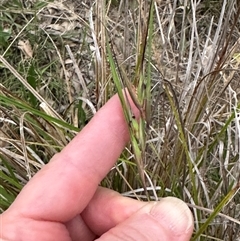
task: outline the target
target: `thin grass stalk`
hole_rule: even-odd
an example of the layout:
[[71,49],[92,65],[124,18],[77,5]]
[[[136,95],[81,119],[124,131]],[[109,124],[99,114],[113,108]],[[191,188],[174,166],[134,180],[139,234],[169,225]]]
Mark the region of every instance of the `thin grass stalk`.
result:
[[19,182],[14,179],[16,178],[12,178],[12,175],[11,177],[7,175],[3,172],[2,171],[1,169],[0,171],[0,178],[4,179],[2,180],[7,180],[8,182],[14,186],[19,189],[22,189],[22,185],[20,184],[19,183]]
[[[98,105],[98,108],[105,103],[106,103],[109,97],[109,85],[106,73],[107,69],[106,56],[106,32],[107,20],[106,22],[107,16],[107,9],[110,7],[107,7],[106,0],[102,0],[100,1],[96,1],[96,6],[95,8],[96,16],[94,35],[96,39],[97,40],[95,44],[96,52],[96,63],[95,61],[96,68],[96,72],[95,70],[96,76],[96,97]],[[109,5],[111,2],[110,0]]]
[[[206,95],[206,90],[210,89],[211,87],[216,86],[215,79],[217,74],[219,73],[220,69],[216,69],[219,71],[215,71],[211,73],[214,75],[209,74],[211,70],[212,70],[216,59],[219,52],[219,48],[221,47],[221,43],[222,39],[224,33],[220,35],[222,27],[224,14],[225,14],[227,2],[224,0],[220,16],[218,23],[217,28],[212,45],[213,50],[208,58],[208,61],[206,65],[206,68],[202,68],[205,75],[199,82],[194,89],[193,88],[189,94],[193,97],[190,100],[188,104],[187,111],[186,110],[187,115],[185,118],[187,122],[189,124],[197,122],[200,120],[206,108],[206,104],[208,103],[208,97],[209,99],[208,93],[212,94],[211,91],[213,90],[209,91]],[[194,35],[192,35],[191,41],[193,41],[193,39]],[[191,71],[186,72],[190,74]],[[208,86],[205,86],[207,82]],[[194,132],[192,129],[192,133]]]
[[29,162],[29,157],[28,159],[26,144],[24,130],[24,117],[26,113],[27,115],[27,111],[25,114],[24,112],[20,119],[20,135],[21,141],[22,151],[24,158],[25,162],[25,166],[27,174],[27,178],[30,180],[32,176],[31,171],[30,165]]
[[[31,92],[39,101],[41,103],[45,103],[47,107],[48,105],[49,110],[51,110],[52,114],[57,117],[57,118],[61,120],[62,119],[60,115],[53,109],[39,93],[23,78],[8,62],[4,57],[0,55],[0,60],[6,68],[8,68],[13,75]],[[1,84],[0,86],[1,88]]]
[[214,210],[210,215],[208,218],[195,234],[191,241],[195,241],[196,240],[202,235],[209,225],[220,212],[234,197],[236,195],[240,188],[240,182],[238,182],[236,186],[231,190],[229,192],[222,200],[217,206]]
[[144,100],[145,111],[146,121],[147,125],[149,125],[151,116],[151,91],[152,67],[151,63],[152,51],[153,40],[154,22],[153,24],[154,16],[154,1],[152,1],[152,3],[150,6],[149,24],[147,25],[149,26],[148,31],[148,38],[147,49],[148,55],[147,70],[146,83],[144,83],[145,87],[145,102]]
[[[94,29],[93,11],[94,11],[92,7],[89,12],[89,25],[91,32],[92,37],[95,49],[95,81],[96,79],[95,86],[95,90],[96,102],[98,103],[100,99],[100,92],[101,74],[101,70],[100,68],[102,59],[101,57],[99,45],[98,40],[98,38],[96,34],[99,33],[100,26],[99,25],[99,18],[96,18],[95,24],[95,28]],[[96,15],[99,16],[98,11],[99,8],[98,7],[99,1],[97,1],[96,4]]]
[[[195,176],[193,170],[193,164],[191,158],[189,154],[188,141],[187,141],[184,129],[183,123],[181,119],[181,116],[179,112],[179,108],[176,107],[175,101],[173,95],[174,97],[174,92],[171,91],[168,85],[164,85],[164,88],[167,95],[168,99],[170,103],[171,108],[173,112],[180,137],[181,145],[183,147],[185,154],[186,160],[187,158],[188,167],[190,178],[192,184],[193,192],[193,199],[196,204],[198,203],[197,198],[197,192],[195,180]],[[180,164],[183,165],[184,165],[184,163]]]
[[103,0],[99,2],[101,2],[100,11],[100,34],[101,37],[100,42],[101,49],[100,50],[102,58],[101,67],[101,94],[103,97],[102,104],[105,104],[107,101],[109,97],[110,87],[106,77],[107,65],[106,60],[107,58],[105,57],[106,53],[106,26],[105,28],[106,24],[107,14],[106,9],[108,9],[106,2],[106,0]]
[[[130,140],[138,169],[141,180],[146,192],[146,186],[143,167],[142,157],[143,153],[141,149],[142,147],[145,143],[144,139],[145,135],[145,120],[143,120],[140,116],[139,122],[136,120],[130,108],[128,103],[126,89],[123,90],[123,84],[120,75],[117,71],[117,67],[114,60],[110,46],[110,45],[107,40],[107,50],[112,77],[118,93],[123,109],[124,115],[129,126],[130,136]],[[128,93],[129,93],[132,99],[136,105],[139,109],[141,112],[141,108],[135,92],[134,87],[130,82],[129,80],[125,79],[125,83],[127,86]],[[146,194],[147,196],[147,191]]]
[[10,97],[5,97],[7,96],[0,95],[0,104],[7,106],[14,106],[24,110],[28,111],[33,114],[38,116],[58,126],[58,127],[60,126],[67,129],[68,130],[70,130],[74,132],[79,132],[79,128],[77,128],[65,122],[60,119],[58,119],[46,114],[43,112],[35,109],[31,107],[25,103],[21,102],[18,101],[20,100],[16,100]]

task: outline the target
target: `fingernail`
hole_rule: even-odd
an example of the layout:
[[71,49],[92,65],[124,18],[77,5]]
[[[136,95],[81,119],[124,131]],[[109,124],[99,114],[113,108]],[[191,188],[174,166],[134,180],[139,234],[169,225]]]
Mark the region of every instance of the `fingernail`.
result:
[[160,222],[162,226],[163,226],[167,229],[173,234],[171,235],[180,236],[185,235],[191,233],[192,233],[193,227],[193,217],[191,212],[187,205],[182,201],[179,199],[172,197],[166,197],[168,198],[163,198],[161,201],[156,203],[151,210],[150,214]]

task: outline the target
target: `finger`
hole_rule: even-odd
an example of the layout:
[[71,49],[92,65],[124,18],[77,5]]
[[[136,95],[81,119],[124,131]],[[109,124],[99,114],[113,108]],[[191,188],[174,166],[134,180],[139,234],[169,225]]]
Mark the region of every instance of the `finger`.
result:
[[[35,219],[58,221],[65,222],[73,218],[85,208],[87,204],[94,194],[99,183],[108,172],[120,154],[129,139],[129,135],[127,125],[125,121],[120,101],[118,97],[114,95],[107,103],[93,118],[87,126],[71,141],[67,147],[63,149],[61,153],[54,156],[52,161],[33,177],[29,183],[25,187],[15,201],[10,210],[16,211],[25,216]],[[130,101],[131,107],[135,115],[140,115],[132,101]]]
[[[121,196],[120,194],[114,191],[105,188],[99,187],[88,205],[84,210],[81,215],[79,215],[66,225],[71,236],[72,240],[81,240],[90,241],[97,237],[101,236],[105,232],[114,227],[118,224],[126,220],[138,210],[147,204],[143,202]],[[121,212],[118,211],[121,210]]]
[[[145,241],[149,240],[154,241],[160,240],[169,241],[189,241],[193,231],[193,218],[191,213],[186,204],[180,200],[175,198],[170,197],[162,199],[161,202],[149,203],[126,220],[110,230],[104,234],[97,240],[101,241],[105,241],[112,240],[110,241],[121,240],[129,241],[132,240]],[[116,212],[121,212],[121,210],[116,210]]]
[[66,227],[69,233],[70,238],[71,236],[71,241],[78,241],[82,240],[87,241],[91,241],[95,240],[98,236],[94,233],[91,230],[85,223],[81,216],[82,215],[78,215],[70,221],[66,223]]
[[[114,191],[105,188],[99,187],[92,199],[81,215],[84,222],[87,226],[91,228],[92,232],[100,236],[109,230],[127,219],[146,204],[145,202],[141,202],[136,200],[125,197]],[[86,240],[85,237],[81,237],[83,241]]]
[[[75,223],[75,227],[72,227],[75,233],[79,233],[78,240],[93,240],[87,238],[91,236],[84,235],[85,232],[78,232],[82,222],[84,219],[84,225],[87,225],[87,229],[91,228],[92,232],[93,233],[99,236],[122,223],[125,223],[130,217],[136,219],[136,222],[144,222],[143,229],[140,227],[143,232],[149,233],[148,225],[150,225],[154,220],[156,228],[163,231],[163,237],[168,237],[168,239],[160,239],[163,240],[188,240],[191,235],[193,227],[193,221],[191,213],[186,204],[175,198],[166,198],[157,203],[151,203],[150,206],[143,202],[124,197],[117,193],[111,190],[103,188],[98,188],[98,189],[91,201],[82,214],[82,219],[80,223]],[[151,234],[146,240],[153,240]],[[108,240],[114,240],[112,236]],[[125,240],[122,236],[119,240]],[[139,240],[135,236],[133,240]],[[144,215],[149,216],[147,219]],[[170,228],[170,232],[166,231]],[[161,228],[158,227],[160,224]],[[144,233],[140,235],[145,235]]]

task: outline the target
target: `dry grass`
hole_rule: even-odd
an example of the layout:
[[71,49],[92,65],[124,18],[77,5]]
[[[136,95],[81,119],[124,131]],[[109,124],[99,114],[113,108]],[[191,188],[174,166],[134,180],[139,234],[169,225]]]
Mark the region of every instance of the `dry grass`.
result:
[[[143,118],[143,127],[144,135],[140,147],[142,164],[137,169],[133,141],[125,150],[116,165],[101,184],[134,198],[155,200],[168,195],[179,197],[188,203],[194,215],[195,221],[195,231],[192,240],[239,240],[240,222],[239,170],[240,166],[239,153],[240,149],[239,102],[239,74],[238,67],[240,62],[239,33],[239,19],[240,7],[237,1],[181,1],[153,1],[153,21],[148,21],[150,1],[100,1],[93,3],[89,1],[68,1],[58,2],[16,1],[6,1],[0,14],[0,50],[1,55],[0,118],[2,127],[0,131],[0,151],[1,165],[0,192],[4,198],[0,209],[5,210],[26,182],[57,152],[62,149],[87,122],[92,116],[117,90],[113,70],[109,65],[111,52],[118,76],[118,82],[122,88],[129,79],[134,85],[145,104],[138,99],[147,116]],[[148,33],[146,47],[143,52],[143,45],[146,28]],[[110,38],[110,53],[107,47]],[[141,181],[141,171],[145,179]]]

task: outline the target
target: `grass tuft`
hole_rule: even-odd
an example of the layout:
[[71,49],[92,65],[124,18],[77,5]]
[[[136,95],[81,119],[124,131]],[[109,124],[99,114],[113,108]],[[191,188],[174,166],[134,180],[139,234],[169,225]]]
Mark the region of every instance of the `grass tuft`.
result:
[[[29,179],[73,138],[87,123],[99,108],[115,93],[119,94],[131,135],[131,141],[107,177],[103,180],[102,185],[118,191],[124,195],[143,200],[157,200],[166,196],[179,197],[187,203],[193,212],[195,223],[195,228],[192,240],[239,240],[239,201],[240,131],[239,120],[239,66],[240,62],[239,33],[239,22],[240,8],[237,0],[205,1],[148,1],[144,0],[122,1],[66,1],[28,1],[12,0],[2,2],[0,13],[0,177],[1,212],[6,210]],[[123,91],[126,88],[142,114],[139,123],[134,119]]]

